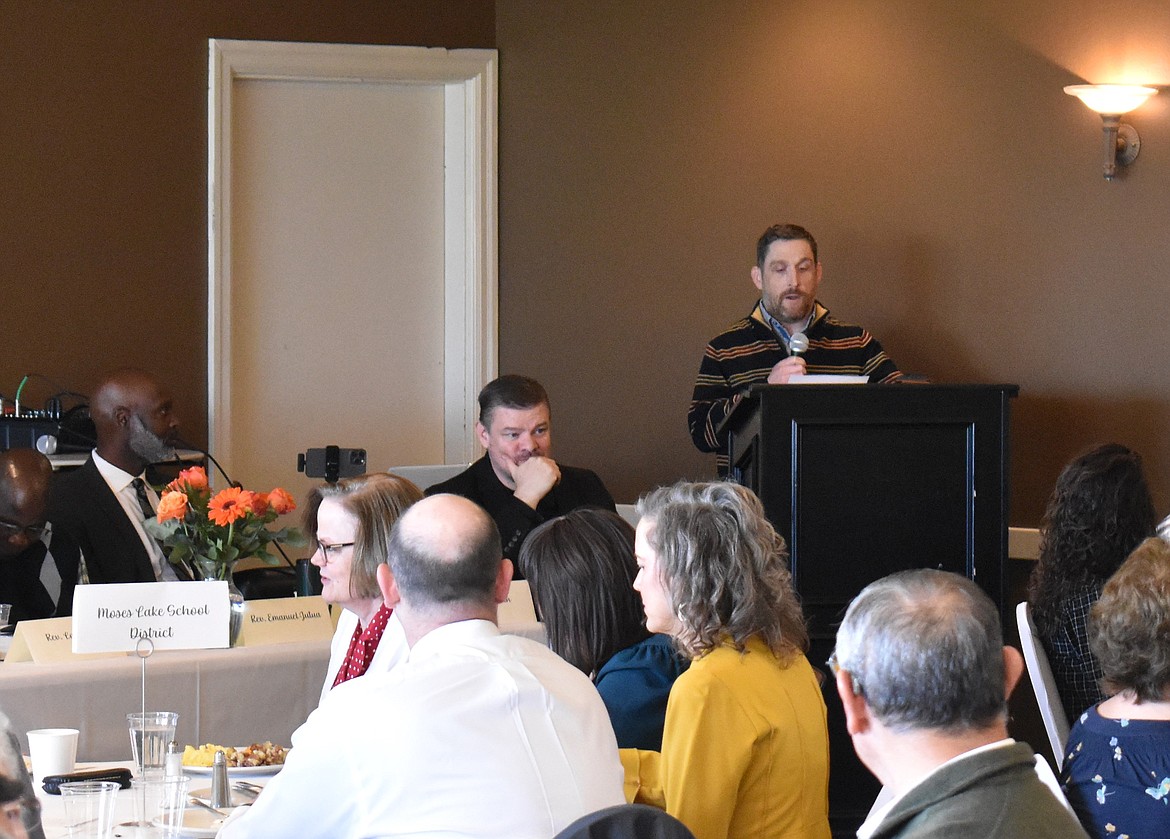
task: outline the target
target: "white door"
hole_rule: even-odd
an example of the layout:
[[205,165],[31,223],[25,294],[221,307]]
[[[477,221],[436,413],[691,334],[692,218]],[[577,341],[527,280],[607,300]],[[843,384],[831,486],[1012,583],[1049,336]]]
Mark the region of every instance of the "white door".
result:
[[227,41],[210,41],[209,142],[209,422],[211,450],[238,482],[263,491],[280,484],[300,498],[315,481],[296,475],[297,453],[331,444],[367,450],[370,472],[394,465],[468,461],[474,454],[475,394],[496,372],[496,103],[494,51]]

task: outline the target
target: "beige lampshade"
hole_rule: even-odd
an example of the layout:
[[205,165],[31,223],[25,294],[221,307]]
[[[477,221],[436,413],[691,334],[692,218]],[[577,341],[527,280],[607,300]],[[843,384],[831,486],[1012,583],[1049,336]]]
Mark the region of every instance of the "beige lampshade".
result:
[[1150,97],[1158,93],[1156,88],[1144,86],[1107,84],[1091,85],[1072,85],[1064,87],[1064,93],[1078,97],[1087,106],[1098,113],[1114,115],[1124,114],[1140,106]]

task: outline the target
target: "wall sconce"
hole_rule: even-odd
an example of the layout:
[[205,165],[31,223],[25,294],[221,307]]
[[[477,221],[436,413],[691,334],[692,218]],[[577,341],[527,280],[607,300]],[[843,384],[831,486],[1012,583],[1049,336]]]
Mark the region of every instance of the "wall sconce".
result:
[[1142,105],[1149,97],[1158,93],[1157,88],[1141,86],[1101,84],[1097,85],[1073,85],[1064,87],[1064,93],[1078,97],[1087,106],[1101,115],[1104,134],[1104,176],[1108,181],[1116,177],[1118,164],[1129,165],[1137,156],[1140,149],[1140,139],[1135,129],[1130,125],[1121,123],[1120,117]]

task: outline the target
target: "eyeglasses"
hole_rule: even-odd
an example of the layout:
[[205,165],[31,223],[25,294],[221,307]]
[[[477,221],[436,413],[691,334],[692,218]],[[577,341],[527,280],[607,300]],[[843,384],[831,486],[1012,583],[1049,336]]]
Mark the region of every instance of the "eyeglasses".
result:
[[0,538],[11,540],[15,538],[22,533],[26,536],[29,541],[36,541],[42,538],[48,529],[48,522],[42,522],[38,524],[23,526],[16,523],[3,520],[0,520]]
[[853,692],[855,696],[861,696],[863,692],[861,682],[858,676],[855,672],[844,667],[839,663],[836,648],[826,662],[826,664],[835,680],[839,673],[843,671],[849,674]]
[[336,543],[332,544],[318,543],[318,549],[326,561],[336,558],[340,555],[341,550],[347,547],[352,547],[356,542],[350,541],[351,542]]

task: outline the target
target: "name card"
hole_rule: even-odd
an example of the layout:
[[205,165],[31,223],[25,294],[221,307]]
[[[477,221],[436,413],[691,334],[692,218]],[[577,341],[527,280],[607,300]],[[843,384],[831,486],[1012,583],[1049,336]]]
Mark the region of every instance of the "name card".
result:
[[32,661],[39,664],[116,657],[122,657],[115,653],[101,653],[78,655],[73,652],[72,642],[73,634],[71,617],[64,617],[38,620],[23,620],[17,624],[10,647],[5,657],[5,662],[23,662]]
[[156,650],[225,648],[229,646],[229,603],[226,582],[222,581],[172,582],[83,585],[75,589],[73,613],[73,652],[135,652],[141,647],[151,649],[142,639],[148,639]]
[[528,582],[524,580],[512,580],[510,587],[508,597],[498,608],[498,621],[501,625],[506,624],[511,625],[537,622],[535,609]]
[[334,628],[328,606],[321,596],[310,596],[247,601],[243,627],[238,645],[250,647],[315,640],[330,641]]

